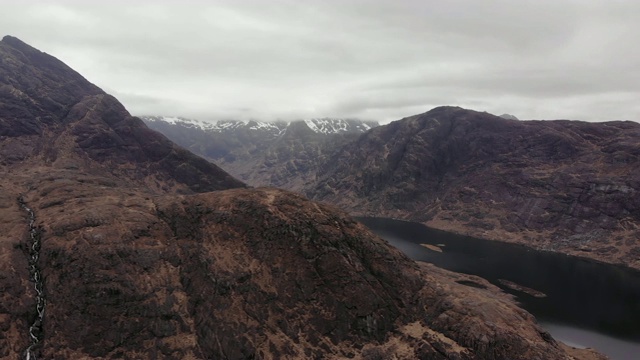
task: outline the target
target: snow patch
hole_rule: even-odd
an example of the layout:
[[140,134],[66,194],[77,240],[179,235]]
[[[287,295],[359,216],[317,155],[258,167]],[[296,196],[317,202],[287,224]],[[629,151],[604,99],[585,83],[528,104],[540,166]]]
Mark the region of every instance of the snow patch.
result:
[[[245,121],[239,120],[221,120],[214,122],[207,122],[199,120],[180,117],[166,116],[143,116],[142,119],[147,122],[162,122],[173,125],[200,129],[204,131],[215,132],[222,132],[231,131],[237,129],[242,129],[265,132],[277,137],[283,134],[290,123],[280,122],[266,122],[254,120]],[[333,134],[351,132],[364,132],[378,125],[376,122],[367,122],[356,119],[326,118],[314,118],[302,120],[313,132],[321,134]]]
[[140,118],[148,122],[163,122],[174,125],[178,125],[188,127],[192,127],[199,128],[205,130],[210,129],[215,126],[213,123],[206,122],[199,120],[180,117],[164,116],[143,116]]
[[351,132],[365,132],[377,124],[372,122],[366,122],[357,119],[327,118],[312,118],[312,119],[303,120],[311,130],[317,133],[326,134],[331,134]]

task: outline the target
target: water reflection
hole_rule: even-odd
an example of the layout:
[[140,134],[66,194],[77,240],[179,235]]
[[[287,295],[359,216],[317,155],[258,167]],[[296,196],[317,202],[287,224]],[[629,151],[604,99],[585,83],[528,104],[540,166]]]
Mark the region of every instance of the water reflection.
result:
[[[609,354],[613,358],[623,358],[604,349],[613,350],[625,344],[627,350],[631,349],[640,359],[640,272],[615,266],[597,263],[565,255],[532,250],[521,246],[477,239],[427,228],[421,224],[378,218],[359,218],[361,222],[413,259],[429,262],[446,269],[481,276],[496,285],[517,296],[518,301],[556,336],[570,334],[578,340]],[[505,279],[544,293],[547,297],[539,298],[505,287],[498,279]],[[443,246],[442,253],[423,247],[421,243]]]

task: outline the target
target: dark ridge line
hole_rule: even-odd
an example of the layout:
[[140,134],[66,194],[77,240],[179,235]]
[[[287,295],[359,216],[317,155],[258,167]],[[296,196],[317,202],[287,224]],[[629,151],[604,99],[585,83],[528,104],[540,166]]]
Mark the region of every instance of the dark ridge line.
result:
[[35,225],[36,221],[35,212],[25,202],[23,195],[18,196],[18,202],[20,206],[28,215],[29,239],[30,241],[28,258],[29,280],[34,283],[34,287],[36,294],[36,317],[29,328],[29,332],[30,344],[24,352],[24,358],[27,360],[37,360],[37,353],[43,339],[43,324],[46,301],[44,290],[44,283],[38,263],[41,246],[41,240],[42,230]]

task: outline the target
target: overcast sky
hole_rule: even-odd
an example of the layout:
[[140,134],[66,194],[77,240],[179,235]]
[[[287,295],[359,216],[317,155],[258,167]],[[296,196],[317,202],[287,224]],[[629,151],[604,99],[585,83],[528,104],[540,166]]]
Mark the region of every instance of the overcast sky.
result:
[[510,113],[522,119],[640,120],[640,1],[544,0],[436,0],[339,0],[244,0],[185,2],[112,2],[16,1],[0,0],[0,36],[12,35],[64,61],[94,83],[120,99],[133,115],[152,114],[186,116],[204,120],[226,118],[288,119],[306,117],[357,117],[385,122],[424,112],[439,105],[456,105],[497,114]]

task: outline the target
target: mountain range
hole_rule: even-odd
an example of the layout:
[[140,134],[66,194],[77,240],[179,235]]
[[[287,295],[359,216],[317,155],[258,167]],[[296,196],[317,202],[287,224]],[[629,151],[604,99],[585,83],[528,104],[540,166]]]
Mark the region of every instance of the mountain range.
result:
[[328,118],[319,118],[285,122],[270,122],[227,120],[212,123],[178,117],[142,116],[141,118],[149,127],[162,133],[172,140],[199,155],[219,165],[231,174],[253,186],[272,186],[300,192],[305,186],[315,180],[315,170],[332,157],[333,151],[356,138],[359,134],[380,125],[376,122],[354,119]]
[[240,120],[222,120],[209,122],[181,117],[153,116],[139,116],[144,122],[154,127],[160,127],[170,125],[176,125],[181,127],[201,130],[205,132],[219,133],[224,132],[228,133],[253,131],[257,133],[263,133],[265,136],[270,135],[276,137],[282,134],[293,123],[304,123],[309,129],[315,133],[322,134],[357,133],[366,131],[374,127],[379,126],[379,122],[347,118],[313,118],[304,120],[290,121],[269,121],[269,122],[253,120],[244,121]]
[[119,102],[60,61],[8,35],[0,41],[0,291],[0,359],[28,358],[67,359],[280,359],[284,358],[423,359],[562,359],[599,357],[591,351],[574,349],[557,342],[508,296],[481,278],[450,272],[412,261],[337,208],[285,191],[271,188],[251,189],[213,164],[180,147],[129,114]]
[[[342,135],[317,134],[305,127],[273,136],[255,132],[255,139],[238,136],[232,131],[222,130],[219,137],[204,134],[196,141],[194,135],[169,126],[155,128],[184,146],[195,143],[232,149],[230,157],[216,156],[195,146],[189,148],[206,157],[253,186],[274,186],[298,192],[313,199],[328,202],[357,215],[380,216],[416,221],[440,229],[487,239],[514,242],[535,248],[569,254],[640,269],[640,124],[629,121],[614,121],[599,123],[563,120],[545,121],[521,121],[509,114],[498,116],[457,107],[444,106],[385,125]],[[234,139],[231,146],[220,138]]]

